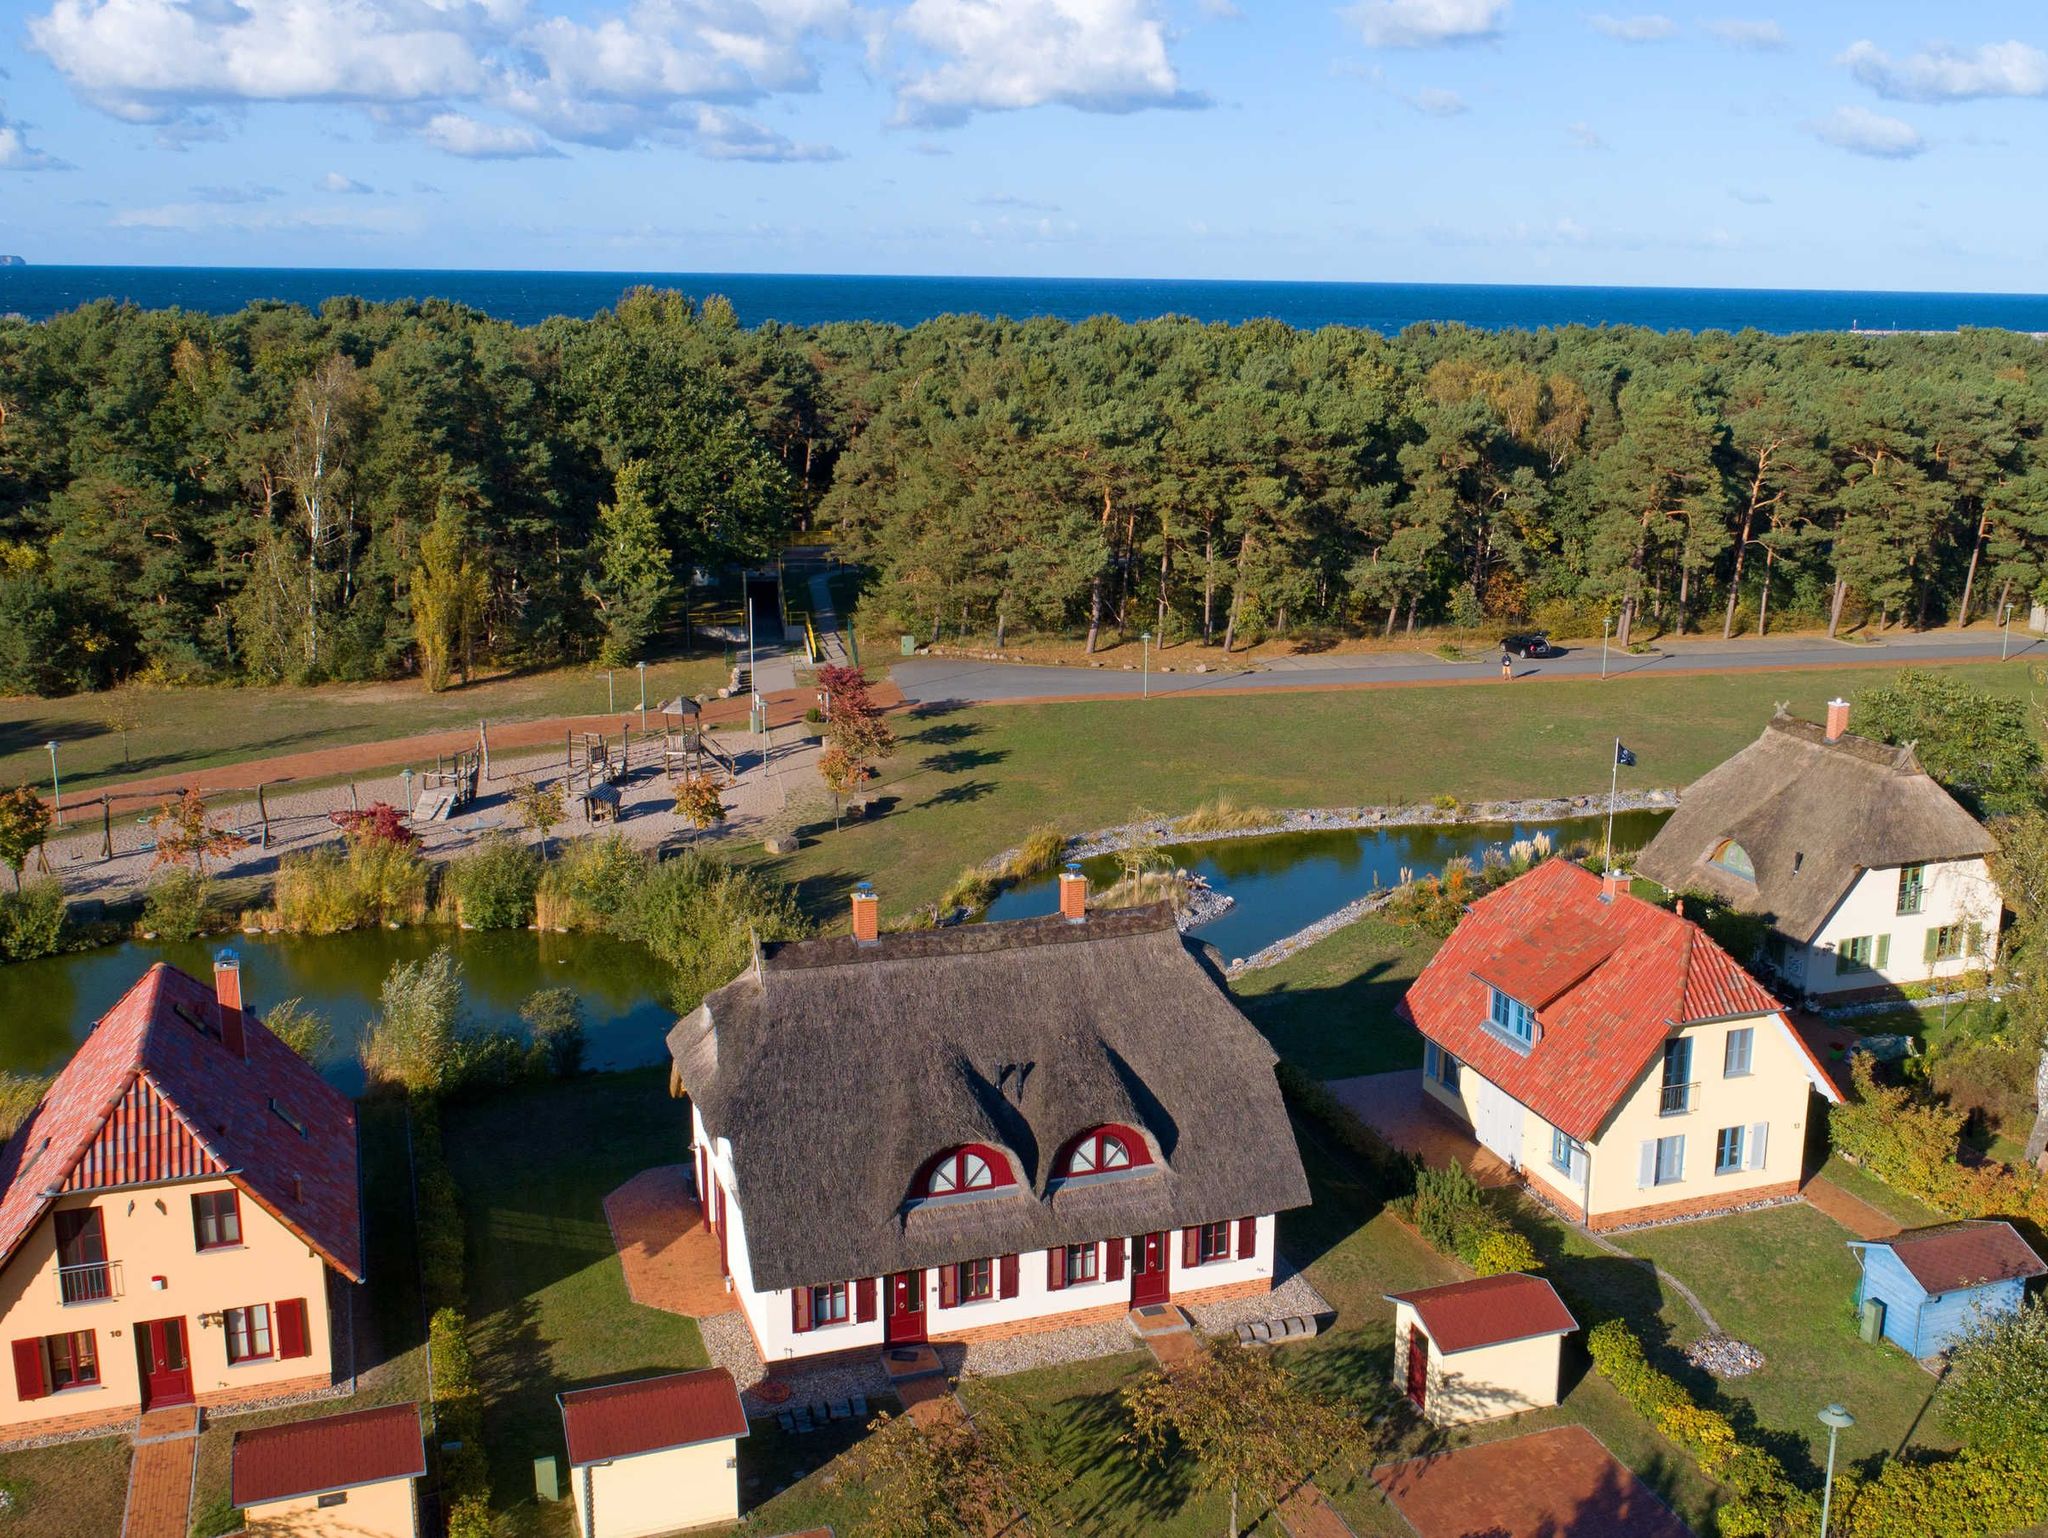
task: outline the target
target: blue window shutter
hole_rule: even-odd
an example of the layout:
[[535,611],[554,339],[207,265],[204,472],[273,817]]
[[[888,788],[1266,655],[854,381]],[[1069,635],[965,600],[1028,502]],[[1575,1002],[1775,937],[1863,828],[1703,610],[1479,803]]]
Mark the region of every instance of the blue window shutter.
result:
[[1638,1183],[1639,1188],[1648,1188],[1654,1184],[1656,1178],[1657,1144],[1655,1140],[1644,1140],[1640,1146],[1639,1172]]
[[1891,935],[1888,933],[1877,936],[1875,944],[1874,966],[1880,969],[1888,965]]
[[1764,1167],[1767,1155],[1768,1122],[1759,1122],[1750,1125],[1745,1147],[1745,1167],[1752,1170]]

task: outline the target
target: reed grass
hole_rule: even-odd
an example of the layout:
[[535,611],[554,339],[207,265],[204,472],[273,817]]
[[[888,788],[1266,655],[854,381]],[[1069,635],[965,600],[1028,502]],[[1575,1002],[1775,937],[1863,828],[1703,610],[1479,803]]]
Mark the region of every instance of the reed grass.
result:
[[1177,832],[1190,835],[1229,832],[1270,825],[1277,820],[1277,814],[1270,808],[1258,805],[1241,805],[1228,796],[1219,794],[1213,801],[1203,804],[1176,821],[1174,825]]

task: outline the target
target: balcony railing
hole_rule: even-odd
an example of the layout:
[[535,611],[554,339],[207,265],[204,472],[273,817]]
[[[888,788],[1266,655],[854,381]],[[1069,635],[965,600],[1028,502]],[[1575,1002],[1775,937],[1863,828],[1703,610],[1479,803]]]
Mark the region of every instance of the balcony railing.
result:
[[58,1275],[61,1301],[66,1305],[106,1301],[120,1296],[121,1286],[119,1262],[103,1261],[58,1266]]
[[1687,1114],[1694,1109],[1694,1095],[1699,1085],[1695,1083],[1667,1084],[1662,1086],[1660,1100],[1660,1115],[1671,1116]]

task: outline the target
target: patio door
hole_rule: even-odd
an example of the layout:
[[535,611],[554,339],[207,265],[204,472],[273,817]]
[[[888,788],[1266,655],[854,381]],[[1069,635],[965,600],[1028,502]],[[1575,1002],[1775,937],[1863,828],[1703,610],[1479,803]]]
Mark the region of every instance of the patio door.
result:
[[140,1323],[136,1328],[136,1340],[141,1378],[141,1405],[144,1410],[192,1403],[194,1396],[183,1318],[168,1318]]
[[1131,1300],[1132,1307],[1166,1303],[1170,1296],[1168,1235],[1164,1233],[1151,1233],[1135,1237],[1132,1241]]
[[927,1339],[927,1331],[924,1304],[924,1271],[914,1270],[892,1274],[886,1281],[885,1342],[889,1344],[919,1343]]
[[1429,1340],[1418,1325],[1411,1325],[1406,1366],[1406,1395],[1418,1412],[1426,1410]]

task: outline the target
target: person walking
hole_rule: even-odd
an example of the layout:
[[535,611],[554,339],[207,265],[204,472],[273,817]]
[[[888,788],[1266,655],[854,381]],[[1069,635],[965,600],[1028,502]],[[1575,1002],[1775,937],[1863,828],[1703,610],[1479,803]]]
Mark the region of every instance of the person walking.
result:
[[1511,681],[1513,676],[1511,656],[1504,650],[1501,657],[1501,675],[1502,681]]

